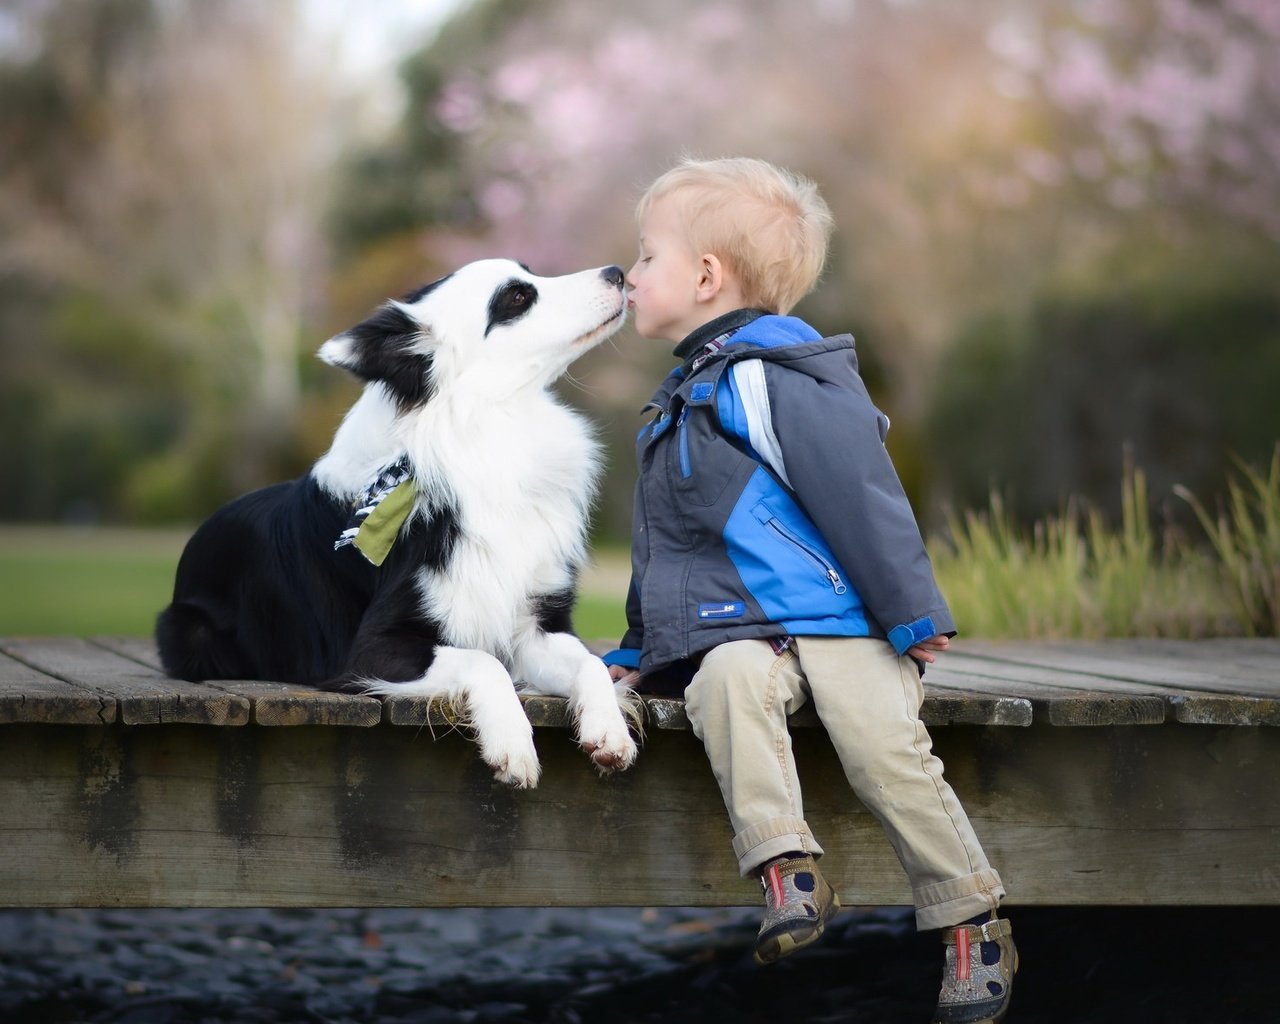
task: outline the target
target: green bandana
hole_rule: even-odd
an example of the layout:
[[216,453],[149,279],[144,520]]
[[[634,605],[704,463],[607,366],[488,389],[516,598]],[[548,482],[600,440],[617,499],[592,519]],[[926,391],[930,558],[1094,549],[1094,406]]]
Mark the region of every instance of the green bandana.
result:
[[414,481],[410,479],[403,482],[390,491],[364,520],[354,536],[353,544],[372,564],[379,566],[384,562],[401,529],[414,507],[416,492]]
[[414,508],[416,497],[416,490],[408,457],[403,456],[395,462],[383,467],[355,501],[352,515],[342,533],[334,544],[335,551],[347,546],[355,546],[369,562],[378,567],[384,562],[401,529]]

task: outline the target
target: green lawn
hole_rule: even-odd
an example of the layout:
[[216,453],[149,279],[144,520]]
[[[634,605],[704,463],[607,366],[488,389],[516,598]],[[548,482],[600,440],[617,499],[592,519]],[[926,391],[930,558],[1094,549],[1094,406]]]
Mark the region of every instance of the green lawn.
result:
[[174,571],[186,536],[185,532],[8,527],[0,529],[0,635],[39,635],[150,634],[156,615],[171,596]]
[[[52,527],[0,527],[0,635],[45,635],[150,634],[157,614],[170,600],[175,568],[189,531],[153,531],[106,529],[67,529]],[[583,638],[617,640],[624,629],[625,569],[625,553],[608,552],[597,556],[598,568],[584,576],[584,592],[577,605],[576,626]]]

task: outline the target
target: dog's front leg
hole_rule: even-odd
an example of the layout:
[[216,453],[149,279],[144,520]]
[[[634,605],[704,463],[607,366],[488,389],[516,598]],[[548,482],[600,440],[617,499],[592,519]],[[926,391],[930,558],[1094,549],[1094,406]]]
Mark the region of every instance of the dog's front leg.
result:
[[603,662],[589,652],[579,639],[570,634],[537,632],[521,649],[516,659],[516,677],[538,692],[567,698],[577,726],[577,742],[601,772],[627,769],[635,760],[637,748],[624,715],[638,720],[638,702],[629,691],[617,690]]
[[407,695],[445,699],[455,710],[464,725],[473,729],[481,758],[494,770],[496,780],[520,788],[534,788],[540,776],[540,766],[533,740],[532,727],[523,709],[508,670],[495,657],[478,650],[439,645],[422,678],[400,682],[361,678],[351,687],[363,692],[382,696]]
[[498,659],[478,650],[442,646],[436,649],[435,658],[427,672],[425,682],[430,689],[447,692],[450,699],[463,705],[466,723],[474,728],[481,758],[493,768],[497,779],[518,788],[531,788],[537,785],[540,769],[531,726],[520,702],[510,675]]

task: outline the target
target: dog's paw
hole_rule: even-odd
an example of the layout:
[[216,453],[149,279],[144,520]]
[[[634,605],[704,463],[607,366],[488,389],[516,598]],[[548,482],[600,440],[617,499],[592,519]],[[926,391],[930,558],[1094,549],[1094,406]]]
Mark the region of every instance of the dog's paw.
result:
[[497,761],[487,761],[494,770],[494,780],[517,789],[531,789],[536,787],[540,777],[541,768],[536,756],[521,754],[507,757]]
[[541,770],[529,723],[521,713],[519,720],[500,730],[479,731],[479,752],[483,760],[493,769],[495,779],[514,788],[527,789],[537,787]]
[[588,754],[594,766],[603,774],[625,770],[633,764],[638,752],[637,744],[619,715],[616,722],[592,721],[585,713],[579,721],[578,743],[581,749]]

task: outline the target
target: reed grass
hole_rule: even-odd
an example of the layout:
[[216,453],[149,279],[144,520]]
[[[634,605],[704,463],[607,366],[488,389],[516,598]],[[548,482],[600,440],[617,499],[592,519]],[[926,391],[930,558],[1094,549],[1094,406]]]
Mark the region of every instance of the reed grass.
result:
[[[1173,525],[1153,525],[1145,476],[1127,464],[1121,484],[1121,522],[1109,528],[1099,511],[1073,499],[1061,515],[1040,520],[1028,528],[1020,527],[998,494],[992,493],[987,509],[949,516],[947,535],[930,541],[930,550],[940,584],[965,635],[1018,639],[1052,639],[1133,636],[1195,637],[1268,633],[1267,628],[1250,628],[1243,619],[1226,573],[1226,559],[1219,549],[1217,557]],[[1279,499],[1261,511],[1249,537],[1265,532],[1266,519],[1280,536]],[[1231,566],[1240,574],[1239,558]]]
[[1243,631],[1249,635],[1280,636],[1280,447],[1278,443],[1266,473],[1238,461],[1239,475],[1228,482],[1228,501],[1214,517],[1186,488],[1176,488],[1175,492],[1190,504],[1209,538],[1218,559],[1218,567]]

